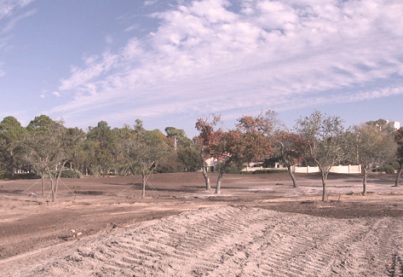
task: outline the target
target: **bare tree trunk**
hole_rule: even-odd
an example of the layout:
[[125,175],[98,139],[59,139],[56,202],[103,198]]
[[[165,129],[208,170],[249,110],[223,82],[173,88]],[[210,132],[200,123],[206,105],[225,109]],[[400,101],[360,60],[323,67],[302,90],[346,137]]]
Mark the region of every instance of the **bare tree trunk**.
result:
[[53,179],[54,178],[50,177],[51,186],[51,190],[52,202],[55,202],[56,198],[55,188],[55,184]]
[[287,164],[287,167],[288,171],[293,183],[293,188],[297,188],[298,187],[294,173],[292,171],[291,165]]
[[323,190],[322,191],[322,200],[323,202],[327,201],[328,198],[326,185],[327,178],[327,174],[329,173],[321,171],[322,183]]
[[291,169],[291,163],[285,158],[284,149],[284,145],[281,141],[277,141],[280,145],[281,154],[282,160],[286,166],[288,170],[288,171],[293,183],[293,188],[298,188],[295,176]]
[[43,171],[41,175],[42,187],[42,196],[46,195],[45,194],[45,180],[44,173]]
[[221,185],[224,173],[224,169],[220,168],[218,176],[217,181],[215,192],[215,194],[220,194]]
[[203,147],[202,146],[200,149],[200,158],[202,166],[202,172],[205,182],[206,190],[210,190],[211,189],[210,180],[207,171],[207,166],[204,160],[203,150],[204,151]]
[[59,181],[61,177],[63,171],[66,163],[66,161],[62,162],[62,164],[59,170],[58,175],[56,180],[55,189],[55,198],[58,190],[59,182]]
[[222,180],[227,166],[229,162],[230,161],[225,161],[223,162],[218,164],[218,174],[216,187],[215,192],[215,194],[220,194]]
[[399,168],[398,170],[396,179],[394,187],[398,187],[399,185],[401,173],[403,169],[403,161],[401,162],[399,162]]
[[142,195],[143,199],[145,197],[146,187],[147,177],[146,179],[146,174],[143,170],[142,173]]
[[365,196],[367,191],[367,180],[368,172],[367,167],[363,166],[362,165],[363,177],[363,190],[362,195]]
[[203,164],[202,171],[205,182],[206,190],[210,190],[211,188],[209,176],[208,177],[206,166],[204,165]]

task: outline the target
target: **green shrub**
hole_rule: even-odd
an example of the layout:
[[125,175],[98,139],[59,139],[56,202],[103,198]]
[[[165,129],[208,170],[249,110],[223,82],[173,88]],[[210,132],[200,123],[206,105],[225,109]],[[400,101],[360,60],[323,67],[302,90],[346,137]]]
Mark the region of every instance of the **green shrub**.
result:
[[1,177],[1,178],[8,179],[18,180],[19,179],[39,179],[41,178],[38,174],[34,173],[20,173],[18,174],[14,174],[13,176],[9,176],[6,174],[2,176]]
[[61,175],[61,178],[81,178],[81,172],[80,172],[77,170],[71,169],[67,169],[69,170],[64,170]]
[[286,169],[260,169],[262,170],[250,171],[242,171],[241,174],[265,174],[280,173],[284,173],[289,171]]
[[383,172],[387,174],[393,174],[395,172],[395,168],[391,165],[389,164],[385,164],[381,166],[374,169],[373,172]]

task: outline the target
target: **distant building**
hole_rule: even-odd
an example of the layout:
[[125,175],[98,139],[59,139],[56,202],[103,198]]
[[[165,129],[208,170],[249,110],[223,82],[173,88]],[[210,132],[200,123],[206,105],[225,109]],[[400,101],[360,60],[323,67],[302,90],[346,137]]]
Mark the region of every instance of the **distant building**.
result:
[[391,121],[387,120],[386,121],[387,126],[392,128],[396,130],[400,128],[400,122],[395,121]]

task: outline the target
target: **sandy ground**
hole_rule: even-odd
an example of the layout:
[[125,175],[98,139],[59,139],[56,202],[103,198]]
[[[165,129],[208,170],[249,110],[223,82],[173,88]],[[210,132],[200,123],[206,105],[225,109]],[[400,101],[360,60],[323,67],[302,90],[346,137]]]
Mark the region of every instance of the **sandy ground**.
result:
[[392,187],[394,176],[372,175],[369,180],[367,197],[361,196],[361,177],[357,175],[331,175],[328,182],[329,201],[322,203],[320,199],[321,185],[319,175],[297,175],[299,188],[292,188],[287,174],[251,175],[225,175],[222,194],[218,196],[204,190],[201,174],[192,173],[155,175],[151,177],[146,199],[142,199],[138,177],[85,178],[77,180],[62,180],[57,203],[47,202],[47,196],[29,196],[34,192],[40,195],[40,184],[34,180],[14,181],[0,181],[0,276],[246,276],[403,276],[403,187]]

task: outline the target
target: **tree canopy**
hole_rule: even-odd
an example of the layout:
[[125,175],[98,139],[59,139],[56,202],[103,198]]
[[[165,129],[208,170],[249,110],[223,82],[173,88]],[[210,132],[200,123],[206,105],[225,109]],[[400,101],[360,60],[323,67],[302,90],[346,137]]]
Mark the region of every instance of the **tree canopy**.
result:
[[237,119],[233,127],[229,128],[221,122],[221,117],[213,114],[208,117],[198,119],[195,125],[198,135],[192,139],[188,138],[184,130],[170,126],[165,128],[165,134],[158,130],[147,130],[140,119],[135,120],[133,126],[125,125],[121,128],[113,128],[104,120],[85,131],[78,128],[66,128],[63,121],[56,121],[45,115],[36,116],[25,128],[12,116],[5,117],[0,123],[0,175],[10,178],[23,172],[42,176],[42,191],[44,195],[45,179],[50,181],[52,200],[56,199],[58,181],[66,169],[86,175],[142,175],[142,193],[144,197],[149,175],[156,172],[197,171],[201,169],[206,182],[206,189],[210,190],[210,182],[206,166],[207,158],[215,159],[217,173],[216,193],[220,193],[224,174],[233,171],[239,172],[245,165],[275,158],[288,169],[294,188],[298,185],[292,171],[293,166],[302,162],[309,165],[317,165],[321,172],[323,188],[322,201],[327,199],[326,184],[327,176],[332,166],[343,163],[352,162],[361,164],[363,173],[363,193],[365,194],[366,173],[386,166],[399,167],[396,183],[398,186],[403,164],[403,129],[395,130],[388,121],[381,119],[350,128],[346,131],[339,117],[326,115],[316,111],[310,115],[297,120],[295,130],[289,131],[280,124],[274,111],[269,110],[256,116],[244,115]]

